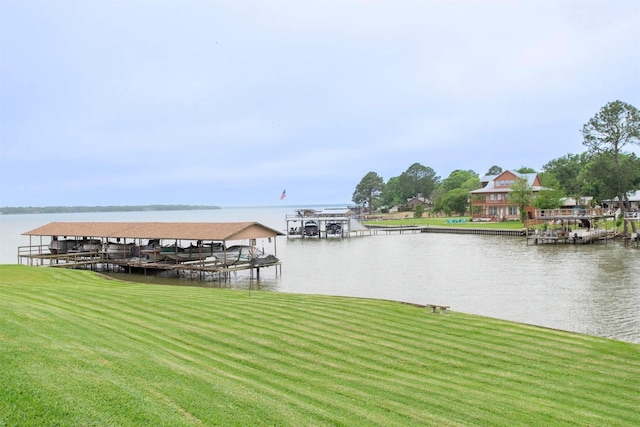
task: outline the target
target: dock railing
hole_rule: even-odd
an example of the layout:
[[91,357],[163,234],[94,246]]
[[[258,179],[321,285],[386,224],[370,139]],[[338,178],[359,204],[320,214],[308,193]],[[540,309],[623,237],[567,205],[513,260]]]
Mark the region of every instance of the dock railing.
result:
[[556,218],[565,218],[588,217],[593,217],[614,216],[612,212],[608,210],[600,208],[572,208],[570,209],[540,209],[536,210],[536,218],[540,219],[547,218],[551,219]]
[[636,211],[631,211],[633,212],[624,212],[623,220],[640,220],[640,212]]
[[31,245],[27,246],[18,246],[18,264],[23,264],[31,266],[37,265],[41,266],[46,265],[78,265],[90,263],[102,262],[105,257],[105,253],[101,251],[68,252],[63,254],[53,254],[49,249],[48,245]]

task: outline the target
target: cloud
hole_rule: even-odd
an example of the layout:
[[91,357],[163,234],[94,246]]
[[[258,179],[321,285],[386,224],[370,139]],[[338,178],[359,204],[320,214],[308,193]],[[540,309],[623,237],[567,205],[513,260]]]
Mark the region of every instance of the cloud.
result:
[[[150,204],[215,197],[209,204],[244,204],[247,194],[262,196],[287,186],[289,203],[298,196],[348,200],[361,177],[373,170],[388,180],[418,161],[445,177],[454,169],[473,169],[483,174],[493,163],[508,168],[528,165],[536,168],[554,158],[582,150],[579,128],[605,104],[618,98],[638,106],[640,99],[640,5],[616,0],[607,4],[585,2],[417,1],[383,2],[346,1],[338,3],[314,2],[73,2],[57,1],[0,2],[0,120],[2,200],[11,205],[36,204],[55,195],[61,204],[105,204],[142,194]],[[27,168],[30,172],[19,184],[11,182]]]

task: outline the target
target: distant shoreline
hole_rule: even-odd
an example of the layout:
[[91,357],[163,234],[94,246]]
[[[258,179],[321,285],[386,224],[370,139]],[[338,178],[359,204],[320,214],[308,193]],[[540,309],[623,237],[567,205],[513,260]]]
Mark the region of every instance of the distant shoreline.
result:
[[220,209],[220,206],[186,205],[125,205],[123,206],[56,206],[34,207],[0,207],[0,214],[37,214],[60,213],[84,213],[107,212],[129,212],[152,211],[173,211],[196,210],[209,210]]

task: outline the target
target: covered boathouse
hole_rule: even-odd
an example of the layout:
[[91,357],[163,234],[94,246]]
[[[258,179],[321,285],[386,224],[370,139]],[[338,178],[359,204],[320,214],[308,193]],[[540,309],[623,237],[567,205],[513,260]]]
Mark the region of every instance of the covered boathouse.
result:
[[29,237],[29,245],[18,247],[18,259],[20,264],[60,267],[147,273],[155,273],[166,271],[186,272],[192,277],[208,273],[217,274],[221,277],[228,277],[228,273],[240,270],[251,270],[251,275],[255,271],[258,277],[261,268],[281,265],[277,255],[276,238],[285,234],[256,222],[198,223],[194,222],[53,222],[21,234]]

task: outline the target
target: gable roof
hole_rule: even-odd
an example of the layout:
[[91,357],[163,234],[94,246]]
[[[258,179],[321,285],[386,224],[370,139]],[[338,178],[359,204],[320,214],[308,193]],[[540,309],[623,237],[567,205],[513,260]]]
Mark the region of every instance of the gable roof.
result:
[[532,188],[534,192],[543,190],[546,188],[535,184],[540,181],[537,173],[529,173],[521,174],[517,172],[507,170],[498,175],[487,175],[481,178],[481,182],[486,182],[487,186],[469,192],[475,194],[488,193],[509,192],[512,190],[508,187],[496,188],[495,183],[502,177],[507,174],[512,175],[517,178],[521,178],[526,179],[528,183]]
[[182,223],[160,222],[53,222],[21,234],[23,235],[38,236],[98,237],[105,238],[134,238],[157,239],[198,240],[210,240],[215,241],[238,240],[273,237],[285,234],[256,222],[212,223],[192,223],[186,222]]

